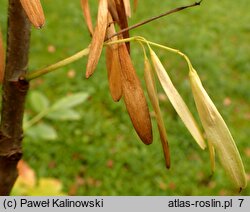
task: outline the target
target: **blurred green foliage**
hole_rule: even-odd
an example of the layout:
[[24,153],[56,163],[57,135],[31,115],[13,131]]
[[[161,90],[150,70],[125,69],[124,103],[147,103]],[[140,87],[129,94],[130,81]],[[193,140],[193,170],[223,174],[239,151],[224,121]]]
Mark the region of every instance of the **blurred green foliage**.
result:
[[58,138],[57,133],[55,129],[52,125],[48,123],[48,120],[61,121],[73,121],[81,119],[81,114],[73,108],[83,103],[87,98],[88,94],[83,92],[75,93],[62,98],[56,101],[55,103],[51,104],[46,96],[40,92],[36,91],[31,91],[28,101],[32,110],[25,113],[23,125],[24,132],[26,136],[30,136],[32,140],[33,139],[37,139],[54,140]]
[[[32,82],[31,88],[43,93],[51,102],[55,102],[61,96],[77,92],[85,92],[89,94],[89,98],[76,111],[81,114],[81,120],[64,122],[57,120],[50,120],[50,124],[54,126],[58,134],[58,138],[53,142],[28,137],[24,138],[24,158],[36,172],[38,177],[49,177],[58,178],[63,184],[65,193],[72,195],[239,195],[226,176],[219,163],[216,164],[216,171],[214,176],[210,177],[209,157],[207,151],[200,150],[172,108],[167,99],[161,95],[161,104],[170,144],[172,160],[172,166],[170,170],[166,170],[156,125],[154,121],[154,143],[149,146],[143,145],[134,131],[122,101],[118,103],[113,103],[109,93],[105,63],[104,53],[94,74],[88,81],[84,78],[86,62],[86,58]],[[230,1],[226,0],[216,1],[204,0],[201,6],[183,11],[131,31],[131,35],[139,35],[158,43],[179,49],[188,55],[199,74],[207,91],[218,108],[228,125],[234,137],[240,152],[248,175],[248,182],[250,177],[250,83],[250,6],[247,0]],[[33,70],[55,62],[68,56],[86,47],[91,41],[83,19],[79,1],[51,0],[43,0],[46,17],[46,26],[41,30],[32,29],[32,33],[29,70]],[[182,58],[157,49],[157,53],[167,69],[173,81],[192,111],[197,116],[187,77],[187,67]],[[144,0],[139,2],[139,7],[130,20],[132,24],[175,7],[193,3],[191,0],[165,1]],[[131,52],[135,67],[142,80],[143,59],[141,48],[136,44],[132,44]],[[6,1],[0,0],[0,24],[4,32],[6,31]],[[96,13],[96,1],[90,1],[94,20]],[[250,185],[241,194],[250,196]],[[27,103],[27,110],[31,110],[31,105]]]

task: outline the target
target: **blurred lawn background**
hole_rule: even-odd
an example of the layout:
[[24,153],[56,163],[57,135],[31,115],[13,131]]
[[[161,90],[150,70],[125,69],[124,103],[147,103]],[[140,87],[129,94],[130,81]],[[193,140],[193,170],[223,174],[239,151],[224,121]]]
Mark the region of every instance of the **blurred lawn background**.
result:
[[[155,121],[153,121],[154,133],[154,143],[149,146],[143,145],[134,131],[122,101],[118,103],[113,102],[109,93],[104,53],[94,74],[88,81],[84,78],[86,62],[86,58],[32,82],[31,88],[39,91],[46,95],[52,102],[68,94],[82,91],[87,92],[90,96],[86,102],[76,109],[82,114],[81,120],[72,122],[63,122],[55,121],[50,123],[57,129],[59,137],[53,141],[24,138],[24,158],[36,172],[39,178],[50,177],[59,179],[63,184],[63,191],[71,195],[239,195],[236,191],[217,160],[215,176],[210,177],[210,166],[208,152],[201,150],[190,135],[166,98],[162,94],[160,104],[162,109],[169,139],[171,151],[172,166],[170,170],[165,169],[162,151]],[[205,87],[227,123],[237,144],[245,166],[249,182],[250,174],[250,26],[250,6],[248,0],[229,1],[204,0],[201,6],[186,10],[161,19],[140,28],[131,31],[131,36],[136,35],[143,36],[149,40],[178,49],[187,54],[198,72]],[[90,37],[83,19],[79,1],[53,0],[42,0],[46,17],[46,26],[41,30],[32,29],[29,70],[33,70],[55,62],[87,47],[90,41]],[[193,113],[197,116],[187,76],[187,66],[182,58],[159,49],[155,49],[170,75],[173,81]],[[131,25],[149,17],[157,15],[172,8],[193,3],[193,0],[165,1],[145,0],[139,2],[139,7],[130,20]],[[131,43],[131,51],[134,64],[139,75],[143,80],[143,61],[142,50],[138,44]],[[0,22],[3,32],[6,32],[6,22],[7,0],[0,0]],[[91,1],[91,6],[94,21],[97,12],[96,7],[97,1]],[[250,196],[250,186],[240,194]],[[159,86],[159,94],[163,93]]]

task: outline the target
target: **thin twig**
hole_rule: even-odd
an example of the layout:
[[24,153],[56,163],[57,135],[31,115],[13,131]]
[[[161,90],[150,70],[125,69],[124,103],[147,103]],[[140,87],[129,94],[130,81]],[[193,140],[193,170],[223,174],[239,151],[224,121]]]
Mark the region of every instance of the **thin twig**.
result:
[[105,41],[106,41],[125,32],[136,28],[141,26],[158,19],[171,14],[191,7],[199,6],[203,0],[198,1],[200,2],[196,2],[190,5],[179,7],[163,13],[159,15],[148,19],[136,24],[129,27],[125,28],[114,34],[106,38]]

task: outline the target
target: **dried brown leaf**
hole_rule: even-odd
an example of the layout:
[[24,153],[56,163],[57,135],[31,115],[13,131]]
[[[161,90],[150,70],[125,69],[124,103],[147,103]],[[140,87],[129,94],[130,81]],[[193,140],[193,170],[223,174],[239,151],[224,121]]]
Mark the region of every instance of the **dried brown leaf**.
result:
[[40,0],[20,0],[21,3],[23,8],[27,15],[30,21],[34,26],[34,27],[38,28],[42,28],[44,26],[45,22],[45,18],[42,6]]
[[89,78],[93,73],[96,67],[100,57],[102,50],[104,39],[105,39],[106,29],[108,21],[107,22],[108,13],[107,0],[100,0],[99,2],[98,11],[97,24],[94,31],[92,40],[89,53],[88,61],[87,63],[86,78]]
[[21,160],[18,163],[17,167],[19,176],[18,179],[18,181],[20,181],[24,184],[30,187],[31,187],[35,186],[36,180],[35,172],[34,171],[25,161]]
[[119,58],[122,70],[122,87],[125,104],[129,115],[135,129],[137,133],[141,139],[146,145],[152,143],[152,126],[147,103],[142,89],[141,84],[137,76],[131,60],[130,56],[124,43],[119,45],[118,49],[119,53]]
[[83,13],[84,18],[87,25],[89,31],[92,36],[93,34],[93,26],[91,16],[89,5],[88,0],[81,0],[81,6]]
[[3,39],[2,34],[0,29],[0,83],[2,83],[4,77],[5,61],[4,47],[3,43]]
[[152,68],[150,63],[147,57],[145,57],[144,64],[144,77],[146,84],[148,94],[154,110],[156,115],[156,119],[157,123],[163,150],[166,166],[168,168],[170,168],[170,154],[169,147],[168,143],[167,136],[164,123],[159,105],[158,97],[157,96],[157,92],[154,80],[154,77],[152,72]]
[[[122,96],[121,76],[121,67],[119,57],[118,48],[118,44],[112,44],[114,45],[107,46],[106,49],[106,64],[108,73],[109,87],[111,95],[114,101],[119,101]],[[112,23],[107,29],[106,36],[108,37],[115,33],[116,33],[115,28],[113,23]],[[108,20],[109,22],[113,22],[113,19],[112,18],[110,13],[109,16]],[[110,40],[113,41],[117,40],[117,37],[114,37]]]

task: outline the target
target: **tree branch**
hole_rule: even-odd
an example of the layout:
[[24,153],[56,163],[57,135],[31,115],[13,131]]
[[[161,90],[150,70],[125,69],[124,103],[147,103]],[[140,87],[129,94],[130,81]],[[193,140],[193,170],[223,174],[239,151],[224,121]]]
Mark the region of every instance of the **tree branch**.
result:
[[0,195],[9,195],[12,188],[18,175],[16,166],[22,155],[22,136],[23,138],[22,124],[24,109],[25,97],[28,91],[29,85],[26,81],[20,80],[20,77],[24,75],[26,71],[28,62],[28,56],[30,37],[30,24],[19,1],[15,0],[9,0],[8,17],[8,30],[7,43],[6,66],[3,85],[2,100],[2,107],[0,131]]
[[104,40],[106,41],[112,38],[113,37],[117,36],[124,33],[125,32],[139,27],[153,21],[163,17],[169,15],[173,13],[178,12],[185,9],[192,7],[199,6],[203,0],[198,1],[200,2],[196,2],[190,5],[179,7],[163,13],[159,15],[148,19],[131,26],[123,29],[109,37]]

